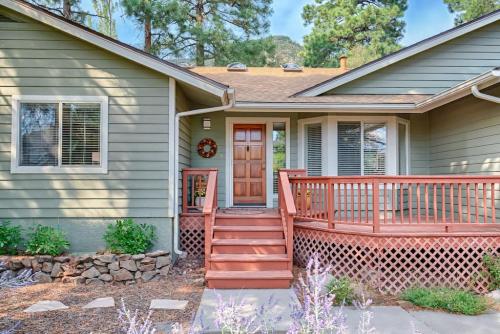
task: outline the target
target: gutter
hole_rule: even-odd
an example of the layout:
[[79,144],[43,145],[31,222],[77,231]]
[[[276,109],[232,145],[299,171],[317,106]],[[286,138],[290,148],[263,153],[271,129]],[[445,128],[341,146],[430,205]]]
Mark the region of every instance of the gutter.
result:
[[191,110],[177,113],[175,107],[175,80],[171,78],[170,81],[170,93],[169,98],[173,100],[173,112],[169,112],[169,129],[173,129],[172,134],[169,134],[169,138],[173,138],[169,146],[174,155],[170,154],[170,158],[169,171],[171,167],[172,172],[170,174],[174,180],[173,185],[173,189],[169,189],[169,193],[171,196],[171,207],[174,224],[174,233],[173,237],[174,241],[174,245],[173,250],[175,254],[182,256],[183,252],[179,248],[179,143],[180,139],[179,134],[180,133],[179,128],[180,118],[184,117],[197,115],[219,111],[224,111],[233,107],[234,103],[234,89],[228,89],[222,99],[225,104],[221,106]]
[[480,99],[481,99],[495,103],[500,104],[500,97],[496,97],[491,95],[485,94],[480,92],[478,87],[476,86],[478,85],[475,85],[471,87],[471,91],[474,96]]

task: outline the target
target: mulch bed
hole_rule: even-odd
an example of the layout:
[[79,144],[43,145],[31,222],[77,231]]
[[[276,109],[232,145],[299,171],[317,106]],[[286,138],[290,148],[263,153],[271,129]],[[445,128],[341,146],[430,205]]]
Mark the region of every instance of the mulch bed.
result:
[[[34,334],[48,333],[52,334],[65,333],[95,333],[118,333],[120,326],[117,309],[121,306],[121,299],[123,299],[128,309],[133,311],[137,309],[141,317],[146,317],[149,311],[151,299],[180,299],[189,301],[187,308],[181,311],[167,310],[155,310],[152,314],[153,323],[181,323],[186,329],[194,317],[199,304],[204,287],[203,282],[203,264],[198,261],[191,261],[183,260],[171,269],[168,277],[160,282],[139,283],[135,285],[78,286],[60,283],[40,284],[14,289],[0,291],[0,332],[21,321],[21,326],[16,333],[27,333]],[[70,308],[65,310],[35,313],[29,314],[21,311],[41,300],[58,300]],[[114,297],[116,308],[88,309],[81,308],[94,299],[102,297]]]

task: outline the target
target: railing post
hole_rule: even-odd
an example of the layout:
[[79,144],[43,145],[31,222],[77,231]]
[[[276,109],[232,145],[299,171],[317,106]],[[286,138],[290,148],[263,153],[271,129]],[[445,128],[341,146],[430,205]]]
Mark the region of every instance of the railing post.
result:
[[328,181],[327,190],[327,197],[328,195],[327,202],[328,228],[333,229],[335,228],[334,219],[334,212],[335,214],[334,207],[334,196],[333,198],[334,190],[334,183],[330,180]]
[[186,213],[188,212],[187,203],[187,193],[188,175],[185,169],[182,172],[182,213]]
[[373,219],[373,233],[379,233],[380,231],[380,214],[379,209],[380,211],[379,199],[380,201],[379,194],[379,183],[378,179],[374,178],[372,182],[372,191]]

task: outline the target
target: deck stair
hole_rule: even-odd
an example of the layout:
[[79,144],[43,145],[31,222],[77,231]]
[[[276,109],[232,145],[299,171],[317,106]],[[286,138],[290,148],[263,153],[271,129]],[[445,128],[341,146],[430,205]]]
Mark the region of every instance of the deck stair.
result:
[[229,214],[217,211],[211,233],[211,242],[206,250],[210,252],[206,261],[207,268],[206,277],[209,288],[288,288],[293,278],[291,258],[288,256],[283,219],[278,210],[266,210],[255,215],[243,214],[238,214],[236,209]]

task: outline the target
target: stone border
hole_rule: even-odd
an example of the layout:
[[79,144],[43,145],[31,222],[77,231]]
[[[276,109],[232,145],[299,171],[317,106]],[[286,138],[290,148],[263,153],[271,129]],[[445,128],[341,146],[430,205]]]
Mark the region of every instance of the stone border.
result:
[[0,262],[5,263],[5,268],[0,267],[0,276],[7,277],[15,277],[29,269],[33,270],[35,280],[40,283],[60,282],[65,283],[102,285],[107,284],[133,284],[140,282],[157,281],[167,276],[171,266],[171,257],[168,251],[159,250],[154,252],[134,255],[124,254],[105,254],[74,256],[62,256],[54,257],[46,255],[36,256],[22,256],[0,257]]

